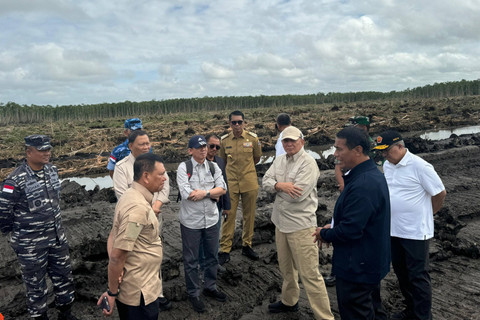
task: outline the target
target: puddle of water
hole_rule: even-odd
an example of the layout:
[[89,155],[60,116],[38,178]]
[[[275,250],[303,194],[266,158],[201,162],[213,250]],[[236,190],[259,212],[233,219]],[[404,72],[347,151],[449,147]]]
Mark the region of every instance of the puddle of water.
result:
[[[480,132],[480,125],[464,127],[448,130],[428,131],[419,136],[423,139],[436,140],[440,140],[449,138],[451,134],[461,135],[464,134],[474,134]],[[104,176],[94,177],[75,177],[64,179],[62,180],[69,180],[77,182],[81,185],[85,185],[85,190],[93,190],[97,184],[101,188],[108,188],[113,187],[113,182],[109,175]],[[335,152],[334,146],[310,146],[305,150],[315,159],[321,159],[321,157],[326,158]],[[259,164],[265,164],[272,163],[275,155],[275,151],[268,152],[265,152],[261,158]],[[167,163],[165,166],[168,171],[177,170],[178,164],[174,163]]]
[[68,180],[76,182],[81,185],[84,185],[86,190],[93,190],[97,184],[100,188],[100,189],[113,187],[113,181],[110,176],[111,175],[105,175],[107,176],[93,177],[74,177],[63,179],[60,181]]
[[480,125],[475,125],[477,126],[471,126],[458,128],[454,129],[450,129],[426,132],[424,134],[420,135],[420,138],[425,139],[434,140],[432,141],[447,139],[453,134],[459,135],[466,134],[472,134],[479,133],[480,131]]
[[[330,155],[334,155],[332,154],[336,151],[335,150],[334,146],[309,146],[306,150],[307,153],[311,155],[314,159],[317,159],[326,158]],[[259,162],[259,164],[265,164],[272,163],[274,159],[275,153],[274,151],[270,151],[268,152],[264,152]]]

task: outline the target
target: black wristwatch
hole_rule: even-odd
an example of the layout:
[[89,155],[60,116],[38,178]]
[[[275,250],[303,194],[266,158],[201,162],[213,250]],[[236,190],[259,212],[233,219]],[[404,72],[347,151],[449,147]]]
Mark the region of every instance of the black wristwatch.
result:
[[107,287],[107,292],[108,296],[113,297],[117,297],[119,295],[120,289],[118,289],[117,293],[113,294],[115,293],[112,293]]
[[206,196],[206,198],[210,198],[210,191],[207,191]]

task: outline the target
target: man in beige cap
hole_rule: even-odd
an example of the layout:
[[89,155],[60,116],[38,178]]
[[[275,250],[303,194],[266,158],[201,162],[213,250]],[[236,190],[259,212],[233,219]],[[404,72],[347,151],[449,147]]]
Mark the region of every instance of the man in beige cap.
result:
[[267,192],[276,193],[276,197],[271,218],[276,227],[275,234],[279,266],[283,279],[281,300],[269,305],[269,311],[275,313],[297,311],[300,291],[298,283],[298,272],[306,292],[307,296],[316,319],[334,319],[324,281],[318,267],[319,261],[317,245],[311,241],[311,235],[315,232],[317,225],[315,212],[318,204],[317,191],[317,183],[320,173],[315,160],[304,149],[304,142],[303,135],[298,128],[291,126],[282,131],[282,144],[286,154],[276,157],[273,163],[266,173],[263,179],[263,187]]

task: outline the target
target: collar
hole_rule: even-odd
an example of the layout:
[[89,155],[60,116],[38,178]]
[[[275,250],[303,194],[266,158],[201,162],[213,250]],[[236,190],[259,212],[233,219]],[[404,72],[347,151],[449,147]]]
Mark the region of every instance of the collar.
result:
[[397,164],[396,166],[407,166],[410,161],[411,161],[412,155],[409,151],[410,150],[406,149],[406,153],[405,154],[402,158]]
[[132,163],[132,164],[134,163],[136,158],[134,157],[132,152],[130,152],[128,156],[126,157],[128,157],[128,161]]
[[353,180],[358,176],[362,174],[367,171],[374,169],[377,170],[376,165],[373,160],[369,159],[359,164],[350,170],[348,171],[348,175],[344,175],[343,177],[344,177],[345,184],[347,184]]
[[193,167],[196,167],[198,165],[206,167],[207,163],[208,159],[207,161],[206,157],[203,163],[203,164],[198,163],[193,157],[192,155],[191,159]]
[[237,138],[233,133],[233,132],[232,130],[232,135],[233,139],[247,139],[247,136],[248,132],[244,129],[240,137]]
[[303,147],[298,151],[300,152],[298,152],[292,156],[286,155],[286,157],[287,161],[291,161],[295,162],[296,161],[301,157],[302,157],[305,152],[304,147]]
[[153,194],[146,188],[142,185],[135,181],[134,180],[131,187],[142,194],[147,202],[150,203],[152,202],[153,198]]

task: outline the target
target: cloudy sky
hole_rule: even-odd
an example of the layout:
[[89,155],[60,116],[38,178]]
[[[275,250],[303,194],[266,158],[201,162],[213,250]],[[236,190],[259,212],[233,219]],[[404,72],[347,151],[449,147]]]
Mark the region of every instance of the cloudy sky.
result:
[[151,100],[211,96],[298,94],[324,92],[375,91],[402,90],[437,82],[480,79],[480,0],[402,0],[222,0],[199,0],[181,1],[159,0],[0,0],[0,103],[11,101],[21,104],[53,105]]

